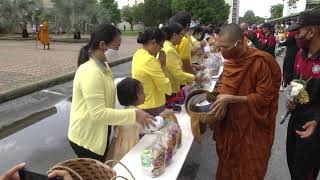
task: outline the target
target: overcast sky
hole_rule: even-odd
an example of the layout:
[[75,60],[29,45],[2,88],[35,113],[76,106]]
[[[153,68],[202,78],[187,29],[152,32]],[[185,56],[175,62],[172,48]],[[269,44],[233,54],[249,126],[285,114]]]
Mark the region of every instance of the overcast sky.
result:
[[[279,3],[283,3],[283,0],[240,0],[240,16],[243,16],[246,11],[249,10],[253,10],[256,16],[258,16],[265,17],[265,16],[269,17],[270,15],[270,14],[269,10],[271,6]],[[120,8],[128,3],[128,0],[117,0],[118,2],[119,8]],[[133,0],[129,0],[131,1]]]
[[268,17],[270,16],[270,12],[269,11],[271,6],[279,3],[283,4],[283,0],[240,0],[240,16],[243,16],[247,10],[253,10],[256,16],[260,16],[263,17],[267,16]]

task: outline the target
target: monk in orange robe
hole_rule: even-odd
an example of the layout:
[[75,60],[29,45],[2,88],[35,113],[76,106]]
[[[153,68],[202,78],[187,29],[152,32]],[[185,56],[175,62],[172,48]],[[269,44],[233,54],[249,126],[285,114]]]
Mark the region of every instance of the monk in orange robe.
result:
[[38,33],[38,40],[42,43],[44,47],[43,49],[45,50],[45,46],[47,45],[49,51],[50,47],[49,34],[49,25],[47,21],[45,19],[42,24],[40,26]]
[[224,64],[224,71],[220,80],[217,90],[219,94],[218,98],[213,105],[210,113],[214,116],[217,122],[211,124],[214,134],[214,140],[216,140],[217,152],[219,159],[219,163],[216,178],[218,180],[263,180],[266,173],[273,143],[274,137],[276,116],[278,109],[278,102],[281,77],[280,67],[271,55],[254,48],[250,48],[243,43],[243,32],[237,24],[229,24],[222,27],[218,37],[217,45],[220,49],[223,56],[226,60]]

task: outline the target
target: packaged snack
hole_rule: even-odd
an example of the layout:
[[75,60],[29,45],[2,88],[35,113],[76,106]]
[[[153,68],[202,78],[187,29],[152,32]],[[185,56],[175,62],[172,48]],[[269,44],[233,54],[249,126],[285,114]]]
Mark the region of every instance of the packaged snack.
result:
[[162,129],[161,140],[160,140],[162,144],[166,149],[167,153],[167,163],[169,163],[177,149],[181,146],[182,138],[182,133],[181,129],[178,124],[172,121],[166,121],[166,124],[164,128]]
[[[154,177],[160,176],[165,170],[166,162],[166,151],[165,147],[160,144],[160,143],[155,141],[153,144],[145,148],[141,155],[141,160],[142,166],[147,175]],[[159,138],[157,138],[157,140],[158,142]]]

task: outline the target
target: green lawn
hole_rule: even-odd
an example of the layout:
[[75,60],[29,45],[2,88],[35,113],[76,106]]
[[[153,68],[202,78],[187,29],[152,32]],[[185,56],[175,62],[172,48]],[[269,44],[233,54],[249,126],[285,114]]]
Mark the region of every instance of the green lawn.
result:
[[140,31],[133,31],[129,30],[127,31],[121,31],[123,36],[138,36],[138,35]]

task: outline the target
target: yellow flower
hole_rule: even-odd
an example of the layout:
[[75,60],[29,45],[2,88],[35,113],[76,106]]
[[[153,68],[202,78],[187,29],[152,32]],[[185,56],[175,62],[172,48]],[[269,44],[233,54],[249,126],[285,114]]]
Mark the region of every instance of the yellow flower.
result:
[[306,90],[304,88],[298,95],[296,99],[297,99],[297,101],[301,104],[306,104],[310,101],[309,96]]

